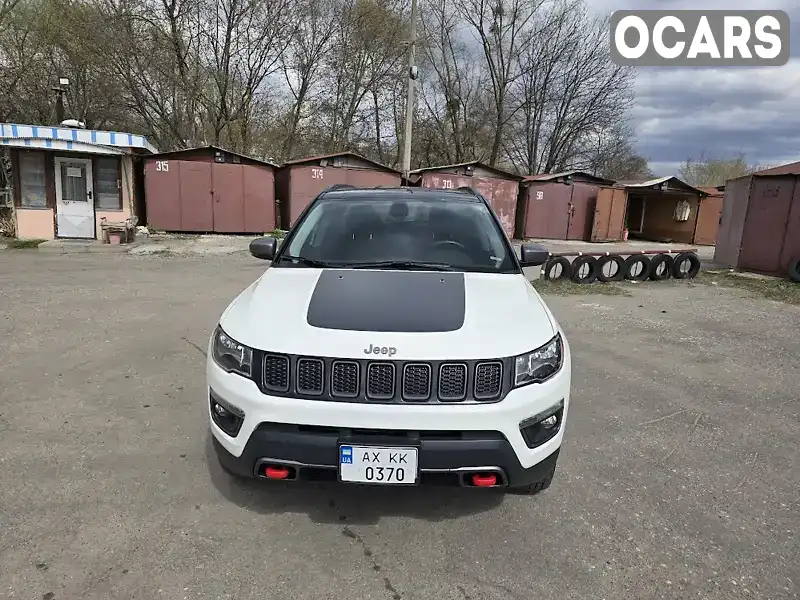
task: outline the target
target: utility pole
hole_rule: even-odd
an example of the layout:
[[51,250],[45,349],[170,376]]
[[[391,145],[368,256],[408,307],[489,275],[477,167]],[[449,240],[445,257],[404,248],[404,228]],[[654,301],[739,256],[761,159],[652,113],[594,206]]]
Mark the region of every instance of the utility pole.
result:
[[417,0],[411,0],[411,17],[409,51],[407,103],[406,106],[406,119],[404,135],[403,175],[407,182],[411,168],[411,153],[413,122],[415,102],[415,81],[418,76],[418,71],[415,59],[416,30],[417,10]]

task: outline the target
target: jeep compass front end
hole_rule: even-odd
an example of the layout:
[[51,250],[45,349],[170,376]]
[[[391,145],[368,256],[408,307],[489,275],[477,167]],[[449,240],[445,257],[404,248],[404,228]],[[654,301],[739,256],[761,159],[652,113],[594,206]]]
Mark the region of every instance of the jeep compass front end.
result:
[[477,487],[510,487],[536,492],[550,485],[563,437],[569,403],[571,368],[569,345],[560,326],[521,270],[523,266],[542,265],[548,254],[542,247],[523,245],[520,262],[487,201],[476,192],[402,188],[394,189],[334,189],[321,193],[305,210],[279,249],[272,237],[253,240],[251,254],[272,261],[268,269],[227,307],[210,339],[207,365],[208,411],[214,443],[222,467],[233,475],[278,480],[329,480],[360,484],[405,485],[438,483]]

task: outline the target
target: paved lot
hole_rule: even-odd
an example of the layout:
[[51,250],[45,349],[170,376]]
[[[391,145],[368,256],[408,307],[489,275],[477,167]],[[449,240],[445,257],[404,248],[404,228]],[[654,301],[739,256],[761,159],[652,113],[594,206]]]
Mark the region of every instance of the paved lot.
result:
[[0,598],[17,599],[379,599],[394,600],[734,598],[797,598],[800,587],[800,422],[798,418],[800,308],[742,296],[739,291],[679,282],[631,286],[632,296],[576,296],[547,298],[569,335],[574,354],[574,402],[556,481],[545,494],[529,497],[444,489],[359,489],[331,486],[281,487],[232,483],[212,458],[206,429],[202,348],[226,302],[259,274],[264,265],[242,254],[182,258],[87,255],[60,256],[8,250],[0,255]]

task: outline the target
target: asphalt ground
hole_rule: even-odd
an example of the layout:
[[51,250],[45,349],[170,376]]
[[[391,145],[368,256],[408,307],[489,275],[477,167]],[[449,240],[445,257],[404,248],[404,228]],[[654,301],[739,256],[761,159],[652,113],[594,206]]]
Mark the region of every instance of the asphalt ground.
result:
[[393,600],[735,598],[797,598],[800,582],[800,430],[798,412],[800,389],[800,308],[716,286],[672,281],[630,286],[630,296],[545,296],[567,333],[573,352],[573,403],[555,481],[545,493],[531,497],[447,488],[383,489],[326,485],[238,483],[222,472],[212,454],[206,420],[203,348],[224,306],[265,267],[243,253],[226,256],[53,255],[8,250],[0,258],[0,599],[380,599]]

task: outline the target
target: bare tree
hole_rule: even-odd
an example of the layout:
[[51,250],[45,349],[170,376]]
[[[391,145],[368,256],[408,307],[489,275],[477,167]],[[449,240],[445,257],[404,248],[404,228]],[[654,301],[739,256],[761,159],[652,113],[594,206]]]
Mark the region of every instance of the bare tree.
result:
[[613,63],[607,50],[608,20],[590,15],[582,0],[560,0],[539,15],[531,41],[519,58],[521,76],[512,88],[516,109],[513,130],[506,147],[510,160],[520,170],[527,173],[551,172],[564,169],[579,160],[584,151],[585,138],[600,129],[610,127],[624,119],[632,103],[633,72]]
[[485,93],[487,83],[481,63],[459,36],[461,24],[458,12],[453,9],[449,0],[431,0],[422,7],[422,67],[425,74],[421,82],[421,99],[428,127],[421,132],[423,136],[432,138],[427,145],[429,154],[435,147],[436,161],[453,164],[476,159],[487,159],[492,138],[489,132],[492,124],[490,114],[491,98]]
[[494,167],[500,157],[505,130],[509,118],[508,103],[511,87],[528,67],[520,62],[521,52],[531,41],[529,26],[544,0],[456,0],[461,16],[472,28],[481,45],[485,61],[494,101],[494,119],[493,136],[489,153],[488,163]]
[[292,98],[288,114],[288,121],[282,151],[284,157],[293,158],[299,128],[308,104],[314,101],[313,92],[321,77],[320,73],[324,57],[331,49],[336,25],[334,8],[335,4],[333,0],[299,0],[295,6],[299,22],[292,34],[287,51],[282,55],[281,64],[283,73]]

